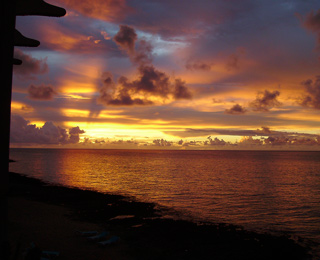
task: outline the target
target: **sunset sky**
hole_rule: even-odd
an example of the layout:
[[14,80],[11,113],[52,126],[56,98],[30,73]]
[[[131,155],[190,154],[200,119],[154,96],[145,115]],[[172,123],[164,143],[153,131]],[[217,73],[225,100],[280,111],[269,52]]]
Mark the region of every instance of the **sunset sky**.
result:
[[63,18],[33,17],[17,17],[16,28],[25,36],[39,40],[42,44],[36,48],[15,48],[15,57],[23,60],[22,66],[14,66],[11,130],[11,146],[99,148],[143,148],[206,149],[297,149],[320,150],[320,4],[318,0],[243,0],[202,0],[194,1],[160,0],[156,1],[86,0],[53,0],[48,2],[65,8],[68,14]]

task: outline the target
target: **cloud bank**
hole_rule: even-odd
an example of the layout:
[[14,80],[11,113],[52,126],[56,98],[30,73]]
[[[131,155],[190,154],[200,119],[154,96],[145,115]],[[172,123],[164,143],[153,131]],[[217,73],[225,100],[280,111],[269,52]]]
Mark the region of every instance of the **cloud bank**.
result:
[[30,121],[25,120],[22,116],[14,114],[11,117],[11,130],[10,143],[15,144],[15,143],[30,144],[43,144],[47,145],[58,144],[75,144],[79,142],[81,133],[82,134],[86,132],[78,127],[69,128],[69,132],[65,129],[55,125],[51,122],[46,122],[42,127],[38,127],[34,124],[30,124]]

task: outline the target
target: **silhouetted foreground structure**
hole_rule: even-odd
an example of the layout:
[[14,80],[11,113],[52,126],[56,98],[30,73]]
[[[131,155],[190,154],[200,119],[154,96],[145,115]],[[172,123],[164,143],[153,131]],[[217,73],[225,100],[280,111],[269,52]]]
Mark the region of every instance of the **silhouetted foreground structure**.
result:
[[[159,259],[231,259],[274,260],[278,259],[305,260],[310,259],[305,248],[284,236],[275,236],[247,231],[240,227],[226,224],[195,223],[179,219],[179,214],[175,219],[163,218],[163,214],[168,214],[167,209],[161,209],[157,204],[138,202],[122,196],[103,194],[96,192],[49,185],[38,180],[10,173],[10,203],[15,202],[18,209],[20,203],[28,203],[29,207],[24,207],[25,215],[31,219],[38,218],[41,212],[49,212],[53,208],[54,214],[43,214],[43,220],[36,223],[37,230],[28,231],[19,229],[15,237],[11,237],[11,242],[15,244],[19,238],[29,236],[33,233],[37,233],[38,237],[32,236],[41,248],[60,251],[59,259],[148,259],[152,260]],[[109,231],[110,235],[120,237],[120,241],[111,246],[103,247],[94,242],[90,242],[76,234],[72,227],[77,228],[82,224],[82,231],[86,224],[88,230]],[[19,221],[24,221],[22,216],[16,213],[15,218],[16,222],[10,223],[17,229]],[[59,214],[63,217],[60,221],[58,210],[61,205],[69,214]],[[14,208],[12,203],[10,214],[14,214]],[[67,226],[62,225],[67,221]],[[47,226],[46,221],[51,224]],[[17,248],[13,245],[13,249]]]
[[10,131],[11,101],[12,89],[12,68],[13,64],[19,65],[23,61],[13,58],[14,46],[36,47],[41,43],[37,40],[31,39],[24,36],[17,30],[15,28],[15,19],[16,15],[29,15],[52,16],[58,17],[66,15],[66,11],[62,8],[51,5],[41,0],[2,0],[1,27],[3,31],[1,43],[1,64],[3,85],[0,104],[1,108],[1,114],[2,136],[0,145],[1,162],[0,174],[1,196],[1,225],[0,230],[1,234],[1,252],[0,259],[8,259],[7,225],[7,198],[8,176],[9,149]]

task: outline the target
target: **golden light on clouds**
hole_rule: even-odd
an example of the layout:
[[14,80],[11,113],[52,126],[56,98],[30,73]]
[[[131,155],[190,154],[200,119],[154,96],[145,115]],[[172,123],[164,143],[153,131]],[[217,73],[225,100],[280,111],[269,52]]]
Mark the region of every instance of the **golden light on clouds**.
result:
[[84,117],[84,118],[88,117],[88,115],[90,111],[77,109],[61,109],[61,112],[64,116],[72,118],[75,117]]
[[105,123],[94,122],[90,123],[82,122],[68,122],[64,125],[68,128],[71,128],[78,125],[82,129],[86,129],[85,137],[92,138],[112,138],[121,137],[126,139],[135,138],[158,138],[164,135],[163,134],[162,131],[158,130],[156,125],[153,129],[148,126],[145,130],[140,124],[132,125],[129,129],[127,125],[114,123]]
[[33,107],[22,102],[12,101],[11,104],[11,112],[14,113],[19,113],[23,112],[21,113],[32,112],[34,110]]
[[44,42],[53,48],[59,50],[69,51],[74,49],[85,43],[87,40],[88,42],[88,37],[84,35],[79,34],[73,31],[66,28],[60,26],[55,23],[50,21],[49,24],[43,24],[39,26],[43,39]]
[[65,93],[94,93],[98,88],[97,84],[101,79],[101,75],[102,75],[100,67],[100,61],[96,59],[90,59],[85,62],[85,64],[79,63],[72,63],[64,68],[65,72],[64,77],[59,78],[59,88],[60,92]]
[[96,86],[94,83],[86,82],[76,81],[65,79],[63,79],[59,88],[59,91],[62,93],[92,93],[96,90]]
[[[191,136],[197,141],[215,133],[210,130],[217,128],[226,130],[216,136],[229,140],[240,139],[240,129],[245,133],[262,128],[271,129],[276,136],[279,131],[302,132],[317,132],[320,122],[319,111],[320,67],[317,42],[319,25],[309,28],[303,20],[314,16],[310,7],[319,8],[314,4],[300,3],[287,9],[280,3],[274,5],[273,10],[263,1],[249,8],[225,4],[221,6],[213,1],[212,8],[206,8],[207,4],[193,3],[192,16],[186,5],[172,5],[165,1],[156,2],[159,8],[152,8],[142,1],[95,0],[91,1],[63,0],[53,0],[68,10],[68,15],[62,19],[53,19],[42,23],[34,18],[17,17],[17,25],[22,31],[34,28],[32,37],[41,40],[41,46],[36,50],[23,49],[17,52],[24,61],[19,70],[14,71],[12,112],[23,117],[19,122],[46,123],[67,129],[79,127],[79,138],[116,138],[121,135],[126,139],[138,137],[174,139]],[[262,19],[256,19],[252,11],[262,15]],[[295,15],[303,10],[300,21]],[[169,135],[170,131],[179,135]]]
[[[299,121],[302,123],[298,125],[293,126],[301,128],[306,120],[315,122],[315,126],[314,124],[313,128],[319,128],[320,122],[320,117],[318,113],[313,113],[309,111],[308,110],[308,115],[306,118],[306,112],[302,113],[303,112],[299,112],[291,113],[291,112],[279,115],[278,118],[281,119],[286,119]],[[319,122],[317,125],[316,122]],[[311,125],[310,127],[312,127]]]
[[119,119],[126,118],[129,117],[125,115],[121,115],[119,114],[123,112],[123,110],[113,110],[115,111],[109,110],[104,110],[100,112],[98,117],[104,119]]

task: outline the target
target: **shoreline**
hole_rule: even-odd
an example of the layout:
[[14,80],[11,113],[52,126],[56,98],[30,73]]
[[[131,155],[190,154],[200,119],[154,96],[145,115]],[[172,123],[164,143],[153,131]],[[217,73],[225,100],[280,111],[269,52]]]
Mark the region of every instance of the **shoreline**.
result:
[[[36,234],[34,238],[41,241],[29,241],[38,243],[40,247],[49,250],[58,250],[61,254],[58,259],[73,259],[76,255],[78,259],[106,259],[288,259],[311,259],[307,252],[308,250],[287,237],[253,232],[234,225],[207,223],[197,224],[191,221],[163,218],[163,214],[156,204],[136,201],[131,198],[119,195],[104,194],[92,191],[47,184],[39,180],[14,173],[9,173],[9,235],[11,246],[11,252],[17,252],[17,242],[22,237],[25,243],[32,238],[31,233]],[[101,248],[96,244],[88,243],[86,239],[75,234],[76,228],[89,230],[98,229],[98,231],[107,230],[113,235],[120,237],[120,242],[105,248]],[[39,211],[46,217],[44,221],[39,220]],[[48,241],[42,237],[52,237]]]

